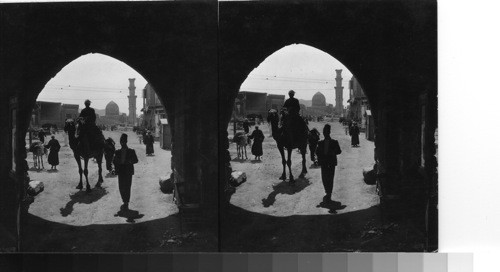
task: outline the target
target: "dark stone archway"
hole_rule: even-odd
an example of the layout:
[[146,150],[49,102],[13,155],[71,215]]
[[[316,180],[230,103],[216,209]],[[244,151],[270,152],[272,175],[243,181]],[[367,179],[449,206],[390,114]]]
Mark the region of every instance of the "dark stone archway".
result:
[[[2,124],[9,124],[9,99],[17,98],[16,129],[16,174],[10,170],[10,156],[1,156],[1,179],[6,183],[1,197],[4,201],[2,215],[11,231],[16,224],[15,214],[23,194],[23,186],[15,180],[21,180],[24,170],[21,166],[26,156],[24,137],[27,130],[32,108],[39,93],[47,82],[72,60],[89,53],[101,53],[122,61],[140,73],[153,86],[165,106],[172,133],[172,168],[176,182],[183,182],[186,188],[184,199],[194,203],[200,203],[212,227],[216,228],[217,220],[217,121],[217,17],[216,3],[200,2],[181,3],[173,2],[133,2],[129,3],[64,3],[42,4],[1,4],[0,9],[1,70],[0,81],[0,107],[3,111],[0,117]],[[11,154],[10,126],[2,126],[0,138],[0,154]]]
[[[376,153],[381,166],[379,178],[386,196],[393,197],[417,215],[423,214],[431,192],[436,193],[437,182],[434,134],[437,127],[437,10],[435,1],[359,1],[341,0],[337,1],[251,2],[168,2],[5,4],[0,5],[0,119],[0,154],[10,154],[0,156],[0,201],[2,224],[10,232],[9,240],[16,240],[16,215],[22,196],[22,163],[25,157],[24,140],[31,109],[38,94],[47,81],[71,61],[87,53],[101,53],[122,61],[143,75],[154,87],[166,108],[173,135],[172,166],[176,171],[176,180],[186,182],[188,197],[201,203],[216,225],[218,198],[224,205],[223,188],[227,181],[227,136],[226,127],[238,89],[249,73],[267,57],[284,46],[295,43],[307,44],[328,53],[343,63],[359,80],[369,98],[377,124]],[[16,171],[11,171],[11,101],[17,100],[15,147]],[[437,239],[437,222],[430,221],[431,226]],[[415,216],[416,220],[423,224],[423,216]]]
[[[228,175],[227,124],[231,116],[232,105],[241,85],[251,71],[272,54],[285,46],[296,43],[310,45],[331,55],[344,64],[359,80],[369,100],[376,123],[376,156],[383,201],[396,202],[399,210],[409,212],[417,225],[423,229],[432,229],[437,238],[437,222],[431,219],[430,226],[425,226],[425,211],[437,189],[437,182],[434,133],[437,128],[437,26],[436,3],[432,1],[318,1],[311,3],[298,1],[293,3],[269,2],[220,3],[219,66],[220,149],[219,158],[225,162],[218,164],[222,179],[219,187],[222,191],[226,184]],[[429,248],[435,248],[438,240],[434,239]],[[221,207],[225,207],[227,199],[221,199]]]

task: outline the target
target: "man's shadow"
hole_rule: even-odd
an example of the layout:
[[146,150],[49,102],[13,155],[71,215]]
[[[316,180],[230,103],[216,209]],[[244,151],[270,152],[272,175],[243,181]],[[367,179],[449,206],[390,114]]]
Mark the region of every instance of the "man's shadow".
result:
[[60,212],[63,217],[67,217],[69,215],[73,212],[73,208],[76,203],[89,204],[90,204],[97,201],[102,198],[102,197],[108,193],[105,188],[101,187],[95,187],[97,188],[93,188],[91,192],[87,193],[85,190],[81,190],[71,195],[70,196],[70,201],[66,204],[64,208],[60,208]]
[[144,217],[144,214],[140,214],[138,211],[129,209],[130,210],[121,210],[121,209],[113,216],[118,217],[123,217],[127,219],[126,222],[131,223],[135,223],[135,220]]
[[295,182],[291,183],[288,181],[283,181],[277,184],[273,185],[273,192],[270,193],[267,198],[261,200],[264,207],[269,207],[273,205],[276,200],[276,195],[281,194],[293,195],[301,191],[311,184],[311,182],[306,178],[297,178],[296,177]]
[[337,211],[346,208],[346,205],[342,205],[342,203],[337,201],[329,201],[327,202],[323,201],[316,206],[318,208],[325,208],[329,210],[328,212],[331,214],[337,214]]

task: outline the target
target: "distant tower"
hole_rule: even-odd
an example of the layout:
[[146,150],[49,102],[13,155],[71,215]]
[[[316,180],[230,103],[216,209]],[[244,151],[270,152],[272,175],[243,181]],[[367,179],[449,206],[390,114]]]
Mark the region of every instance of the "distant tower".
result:
[[341,72],[342,74],[342,69],[336,69],[336,85],[335,89],[336,95],[336,103],[335,110],[338,115],[342,115],[343,111],[343,92],[342,79]]
[[128,86],[129,92],[129,97],[128,95],[129,103],[129,123],[135,126],[136,124],[136,100],[137,96],[135,94],[135,90],[136,88],[134,84],[135,80],[135,78],[130,78],[129,81],[129,88]]

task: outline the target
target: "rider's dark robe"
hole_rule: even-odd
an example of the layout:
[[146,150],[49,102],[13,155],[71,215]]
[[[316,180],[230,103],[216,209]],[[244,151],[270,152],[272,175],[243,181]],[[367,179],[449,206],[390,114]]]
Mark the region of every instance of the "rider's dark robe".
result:
[[298,99],[291,97],[290,98],[286,100],[283,106],[284,107],[286,107],[288,111],[291,115],[295,115],[294,114],[298,115],[300,110],[300,104]]
[[90,107],[87,107],[81,110],[79,117],[83,117],[84,118],[87,125],[94,124],[95,126],[96,118],[96,114],[94,109]]
[[288,112],[288,119],[283,122],[289,143],[296,148],[295,143],[297,141],[296,136],[297,135],[307,134],[309,131],[305,122],[300,116],[299,113],[300,109],[300,105],[298,99],[291,97],[285,101],[283,107],[287,108]]
[[104,138],[100,129],[96,125],[96,117],[95,110],[90,107],[85,107],[80,113],[79,117],[82,117],[85,121],[82,127],[78,129],[77,133],[81,139],[87,138],[87,140],[83,140],[84,144],[83,147],[86,153],[90,152],[91,149]]

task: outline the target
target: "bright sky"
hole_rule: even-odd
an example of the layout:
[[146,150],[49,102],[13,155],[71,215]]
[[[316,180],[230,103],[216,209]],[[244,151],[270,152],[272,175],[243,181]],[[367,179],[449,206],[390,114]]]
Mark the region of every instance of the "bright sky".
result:
[[70,63],[66,66],[53,78],[48,82],[37,98],[38,101],[46,101],[59,102],[67,104],[80,104],[80,109],[84,108],[84,103],[85,99],[90,99],[92,103],[90,106],[96,109],[104,109],[108,102],[113,101],[118,104],[121,113],[126,113],[128,116],[128,94],[129,78],[135,78],[136,93],[137,97],[136,104],[137,112],[138,116],[142,107],[142,90],[145,86],[147,82],[140,74],[126,64],[118,60],[102,54],[88,54],[80,57]]
[[294,44],[282,48],[271,55],[267,58],[256,68],[252,71],[240,87],[240,91],[263,92],[270,94],[283,94],[287,97],[288,92],[291,88],[296,92],[295,97],[299,99],[311,100],[313,95],[318,91],[325,95],[327,103],[335,105],[335,85],[336,69],[342,69],[344,106],[346,106],[349,96],[348,83],[353,74],[340,62],[330,55],[313,47],[302,44]]
[[[335,105],[335,69],[342,69],[344,92],[344,107],[347,103],[349,94],[348,83],[353,75],[345,66],[330,55],[318,49],[302,44],[294,44],[283,48],[275,52],[250,73],[248,77],[241,86],[240,91],[264,92],[271,94],[282,94],[286,95],[291,88],[296,91],[296,98],[308,100],[318,91],[324,94],[328,103]],[[126,64],[118,60],[102,54],[88,54],[78,58],[67,65],[53,78],[48,82],[38,97],[37,101],[48,101],[72,104],[80,104],[80,109],[84,107],[83,103],[85,99],[91,99],[93,108],[104,109],[108,102],[113,101],[117,103],[121,113],[128,113],[128,92],[129,78],[135,78],[137,100],[136,105],[138,116],[142,105],[141,101],[142,90],[147,82],[141,75]]]

